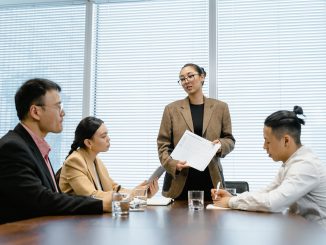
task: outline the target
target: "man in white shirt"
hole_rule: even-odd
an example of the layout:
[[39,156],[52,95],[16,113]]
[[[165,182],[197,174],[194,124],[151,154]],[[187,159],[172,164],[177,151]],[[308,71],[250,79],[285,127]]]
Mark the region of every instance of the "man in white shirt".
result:
[[264,148],[268,154],[274,161],[282,161],[283,163],[274,181],[265,188],[257,192],[245,192],[237,196],[233,196],[224,190],[217,191],[212,188],[212,197],[215,205],[222,207],[252,211],[279,212],[283,211],[289,208],[289,212],[300,215],[308,220],[316,222],[326,228],[326,168],[318,157],[308,148],[302,145],[300,140],[301,130],[301,124],[305,124],[304,120],[296,116],[299,114],[303,115],[303,111],[301,107],[295,106],[293,112],[284,110],[275,112],[266,118],[264,125]]

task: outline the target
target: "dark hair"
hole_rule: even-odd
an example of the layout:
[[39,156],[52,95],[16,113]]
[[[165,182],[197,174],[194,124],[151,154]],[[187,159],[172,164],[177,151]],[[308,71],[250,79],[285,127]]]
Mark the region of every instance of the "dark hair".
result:
[[15,104],[18,118],[21,120],[25,119],[28,114],[31,105],[34,104],[43,104],[43,97],[46,93],[48,91],[52,90],[56,90],[61,93],[61,88],[59,85],[52,81],[46,79],[38,78],[34,78],[29,80],[22,84],[22,85],[17,91],[15,95]]
[[75,135],[74,140],[71,146],[71,150],[69,152],[67,156],[68,157],[71,153],[79,148],[85,148],[84,140],[87,139],[91,139],[99,127],[104,123],[102,120],[95,117],[89,116],[90,117],[86,117],[80,121],[75,131]]
[[288,134],[295,140],[296,144],[301,144],[300,138],[301,134],[301,124],[304,125],[306,121],[296,116],[299,115],[303,115],[304,117],[303,110],[300,106],[294,106],[294,107],[293,111],[281,110],[273,113],[265,119],[264,125],[272,128],[272,132],[276,135],[277,138],[281,138],[286,132]]
[[[205,78],[206,76],[206,70],[205,72],[204,68],[192,63],[188,63],[184,65],[181,69],[181,70],[186,67],[190,66],[194,68],[199,75],[204,75]],[[204,82],[204,80],[202,83],[203,86]]]

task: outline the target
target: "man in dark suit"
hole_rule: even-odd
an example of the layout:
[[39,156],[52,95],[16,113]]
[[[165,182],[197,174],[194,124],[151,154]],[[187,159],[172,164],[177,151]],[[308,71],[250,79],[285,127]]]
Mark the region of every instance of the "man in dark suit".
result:
[[111,210],[111,203],[109,203],[109,197],[104,197],[103,201],[91,198],[92,197],[72,196],[61,193],[57,186],[54,177],[54,173],[48,155],[51,149],[45,140],[46,135],[50,132],[59,134],[62,130],[62,124],[65,113],[61,104],[60,93],[61,89],[59,85],[49,80],[36,78],[27,81],[17,91],[15,97],[15,105],[20,123],[0,139],[0,194],[1,198],[0,207],[0,223],[8,222],[40,216],[51,215],[86,214],[99,214],[105,211],[107,212]]

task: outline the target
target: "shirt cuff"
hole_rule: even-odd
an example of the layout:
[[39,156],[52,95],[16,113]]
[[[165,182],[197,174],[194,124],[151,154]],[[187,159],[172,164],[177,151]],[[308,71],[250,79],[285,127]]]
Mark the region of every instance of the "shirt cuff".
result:
[[236,209],[236,201],[237,197],[235,196],[234,196],[230,198],[228,202],[229,207],[232,209]]

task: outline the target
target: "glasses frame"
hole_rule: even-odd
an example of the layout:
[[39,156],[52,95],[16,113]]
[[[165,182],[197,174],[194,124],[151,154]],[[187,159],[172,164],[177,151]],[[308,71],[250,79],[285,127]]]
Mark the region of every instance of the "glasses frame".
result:
[[61,103],[59,103],[55,105],[50,105],[40,104],[36,104],[36,106],[45,107],[53,108],[54,109],[58,110],[61,115],[64,111],[63,103],[59,102]]
[[178,82],[180,85],[184,85],[186,82],[186,81],[190,82],[194,81],[196,75],[197,75],[201,76],[200,75],[199,73],[195,73],[193,74],[189,74],[189,75],[182,78],[179,78]]

